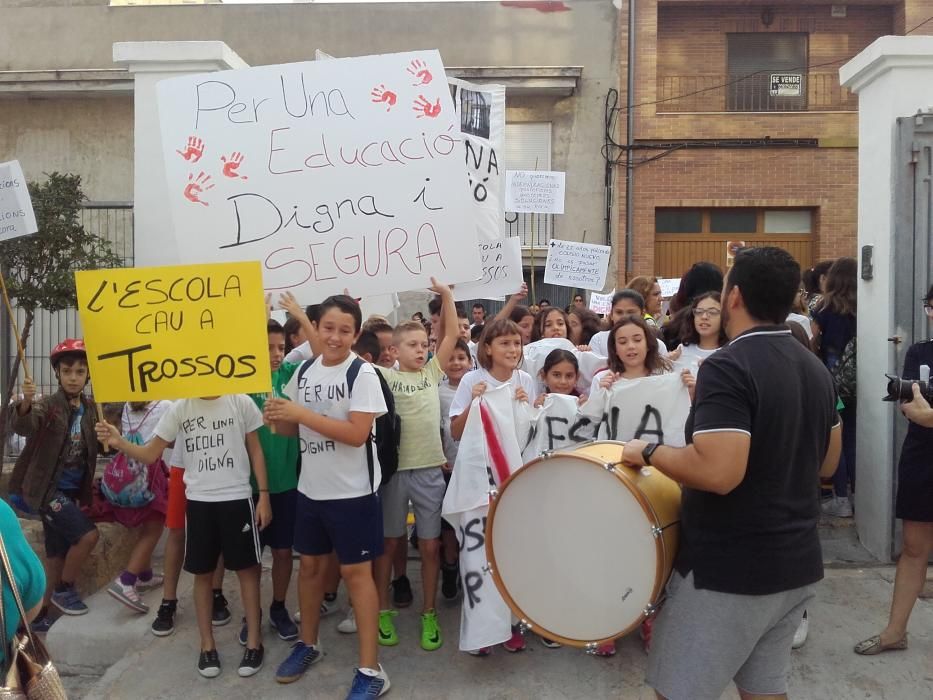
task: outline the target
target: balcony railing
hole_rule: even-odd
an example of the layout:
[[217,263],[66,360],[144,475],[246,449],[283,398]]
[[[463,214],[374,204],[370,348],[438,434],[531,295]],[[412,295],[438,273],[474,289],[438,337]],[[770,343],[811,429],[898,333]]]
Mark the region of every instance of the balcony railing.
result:
[[839,84],[838,73],[774,72],[756,73],[748,76],[722,75],[660,76],[658,80],[657,112],[786,112],[815,111],[858,111],[858,97]]

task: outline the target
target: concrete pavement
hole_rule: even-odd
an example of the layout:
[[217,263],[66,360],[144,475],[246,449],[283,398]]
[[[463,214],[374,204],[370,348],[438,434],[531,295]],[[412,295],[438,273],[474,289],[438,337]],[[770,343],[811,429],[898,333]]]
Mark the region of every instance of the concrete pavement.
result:
[[[619,653],[612,659],[592,658],[573,648],[547,649],[531,636],[525,653],[509,654],[498,648],[490,658],[478,659],[457,651],[458,605],[438,604],[446,643],[438,652],[423,652],[418,645],[419,632],[417,586],[415,606],[401,612],[397,620],[401,645],[381,650],[381,659],[393,685],[388,697],[417,699],[502,700],[589,698],[653,699],[654,695],[643,683],[645,656],[635,635],[618,643]],[[885,620],[892,590],[894,567],[848,568],[829,568],[810,613],[811,629],[808,645],[794,653],[790,685],[790,697],[811,700],[865,699],[914,700],[933,698],[933,602],[920,600],[910,623],[910,649],[865,659],[852,653],[854,643],[880,630]],[[317,698],[325,700],[344,698],[356,658],[356,635],[342,635],[335,630],[343,611],[323,619],[322,636],[326,657],[296,683],[285,687],[274,682],[274,668],[287,654],[289,646],[265,629],[266,667],[252,679],[239,679],[235,670],[243,650],[235,640],[240,612],[232,576],[225,588],[234,613],[234,622],[215,631],[224,669],[219,679],[202,679],[195,669],[198,641],[186,579],[175,635],[161,639],[138,633],[152,618],[126,617],[135,646],[96,683],[75,688],[72,697],[111,699],[223,698],[227,700],[254,698]],[[57,624],[82,625],[87,632],[94,618],[64,619]],[[118,605],[108,598],[93,600],[94,607]],[[411,561],[410,574],[418,578],[418,561]],[[152,593],[149,601],[156,606],[158,593]],[[732,689],[723,698],[738,698]]]

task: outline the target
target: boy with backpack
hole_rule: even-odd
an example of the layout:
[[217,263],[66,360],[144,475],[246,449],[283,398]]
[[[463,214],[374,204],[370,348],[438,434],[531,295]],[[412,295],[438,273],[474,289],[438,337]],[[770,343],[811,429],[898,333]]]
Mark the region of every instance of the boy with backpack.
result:
[[96,405],[82,394],[89,378],[86,348],[82,339],[65,339],[52,350],[49,357],[60,388],[54,393],[35,402],[36,386],[30,377],[23,382],[23,398],[13,405],[12,427],[16,433],[27,438],[26,445],[16,462],[8,490],[23,506],[41,516],[45,540],[47,589],[40,614],[33,623],[34,631],[47,631],[51,624],[48,614],[49,602],[66,615],[84,615],[89,611],[75,589],[75,581],[84,562],[96,545],[99,537],[98,530],[80,508],[91,504],[92,487],[99,445],[95,437]]
[[300,554],[299,579],[300,637],[275,674],[279,683],[296,682],[311,665],[323,658],[319,639],[320,605],[324,598],[327,561],[331,552],[336,550],[341,574],[353,603],[359,635],[359,662],[347,700],[362,700],[382,695],[389,689],[389,679],[378,661],[377,625],[378,599],[370,562],[382,553],[382,514],[377,490],[381,481],[380,459],[370,440],[376,419],[386,414],[387,406],[376,370],[351,352],[362,326],[361,310],[353,299],[343,294],[327,298],[321,305],[316,329],[322,350],[320,356],[301,365],[284,390],[291,400],[275,398],[265,402],[264,416],[282,436],[300,434],[302,447],[302,468],[299,476],[294,549]]
[[438,335],[441,339],[435,355],[428,361],[428,336],[423,325],[417,321],[404,322],[394,329],[393,352],[398,361],[399,370],[378,368],[392,391],[401,424],[401,441],[399,447],[399,469],[394,478],[383,485],[380,493],[383,507],[384,555],[376,562],[375,573],[380,598],[379,643],[385,646],[398,645],[398,637],[393,620],[398,611],[390,609],[388,592],[391,564],[401,537],[405,536],[410,501],[413,505],[418,534],[418,548],[422,561],[423,605],[421,620],[421,647],[428,652],[440,648],[442,641],[435,605],[440,566],[439,555],[439,539],[441,532],[441,509],[446,487],[442,467],[446,462],[439,429],[441,421],[439,390],[445,368],[458,339],[458,319],[451,288],[432,279],[432,290],[440,296],[441,304]]
[[[251,399],[244,394],[177,400],[157,423],[154,436],[144,445],[134,444],[123,438],[118,429],[102,421],[96,425],[98,438],[134,459],[151,464],[171,442],[177,443],[171,462],[183,469],[186,498],[184,568],[195,576],[194,588],[195,606],[201,641],[197,668],[202,677],[213,678],[221,673],[221,665],[212,630],[214,603],[213,578],[221,555],[225,568],[237,572],[248,628],[246,649],[238,669],[240,677],[252,676],[262,668],[264,656],[260,625],[260,552],[258,532],[269,524],[272,518],[264,456],[257,432],[262,425],[262,415]],[[250,464],[259,488],[259,502],[254,505],[250,482]]]

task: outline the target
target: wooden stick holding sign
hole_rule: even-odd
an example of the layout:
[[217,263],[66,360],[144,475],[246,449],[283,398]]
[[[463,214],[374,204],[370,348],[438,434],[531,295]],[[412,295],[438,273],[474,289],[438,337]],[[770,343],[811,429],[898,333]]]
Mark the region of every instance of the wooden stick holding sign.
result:
[[0,270],[0,289],[9,317],[17,347],[17,350],[24,373],[25,379],[31,379],[31,375],[24,351],[19,330],[11,303],[8,294],[4,277]]
[[[95,401],[96,410],[97,412],[98,422],[102,423],[106,422],[105,419],[101,403]],[[108,442],[103,442],[102,444],[104,453],[107,454],[110,448]]]

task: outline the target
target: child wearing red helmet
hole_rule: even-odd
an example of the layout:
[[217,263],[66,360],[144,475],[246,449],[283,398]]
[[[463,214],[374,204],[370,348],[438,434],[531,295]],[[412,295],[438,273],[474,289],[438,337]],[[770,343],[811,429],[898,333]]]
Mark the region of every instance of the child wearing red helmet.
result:
[[98,541],[98,530],[80,508],[91,504],[92,484],[98,452],[98,443],[95,432],[96,406],[82,392],[89,378],[86,350],[82,339],[65,339],[52,350],[50,358],[60,388],[53,394],[35,401],[36,387],[31,378],[23,382],[23,398],[14,405],[13,430],[28,440],[17,461],[10,482],[10,493],[19,496],[27,507],[41,516],[45,539],[47,588],[42,611],[33,626],[38,630],[47,629],[50,624],[47,607],[50,603],[67,615],[83,615],[89,611],[74,587],[82,565]]

